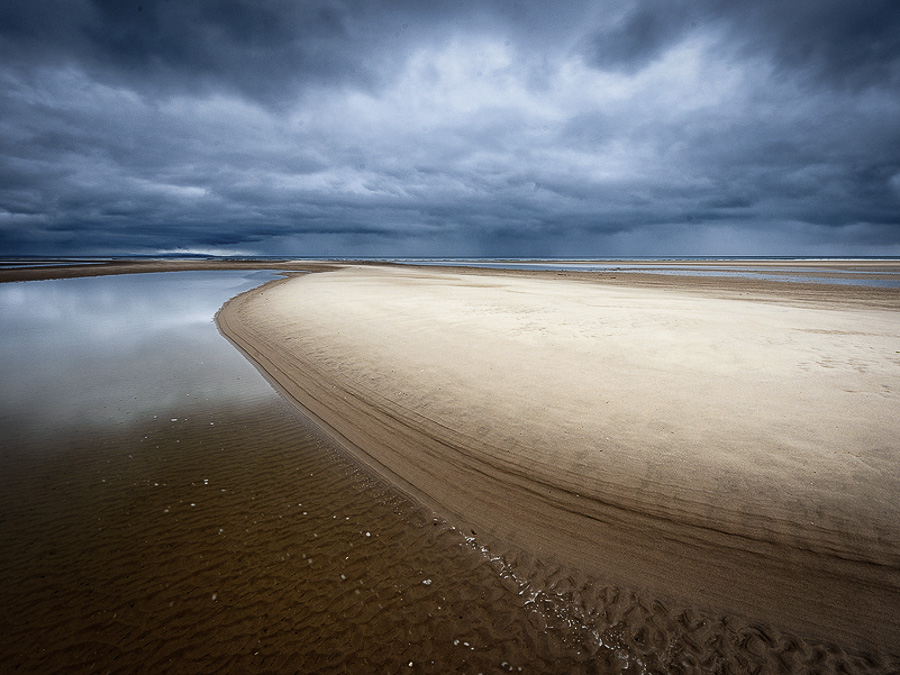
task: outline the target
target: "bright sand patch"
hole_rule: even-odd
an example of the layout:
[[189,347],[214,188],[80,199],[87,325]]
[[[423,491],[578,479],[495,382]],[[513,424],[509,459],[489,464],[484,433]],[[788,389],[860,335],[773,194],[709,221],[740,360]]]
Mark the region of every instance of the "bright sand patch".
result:
[[900,327],[897,312],[854,305],[810,305],[779,298],[764,302],[679,289],[608,286],[569,280],[377,267],[352,267],[271,284],[232,299],[219,314],[220,327],[286,392],[356,454],[433,507],[501,545],[510,544],[616,583],[640,589],[666,602],[744,616],[818,638],[895,653],[900,649]]

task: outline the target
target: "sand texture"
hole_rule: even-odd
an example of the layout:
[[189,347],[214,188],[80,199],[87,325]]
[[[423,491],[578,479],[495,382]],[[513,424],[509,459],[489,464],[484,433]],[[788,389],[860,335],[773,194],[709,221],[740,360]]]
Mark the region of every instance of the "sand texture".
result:
[[219,327],[283,390],[346,447],[412,495],[497,545],[510,545],[671,603],[771,623],[788,631],[860,649],[900,654],[900,317],[887,289],[876,304],[831,296],[819,302],[760,287],[744,296],[657,277],[651,285],[605,284],[547,274],[520,275],[350,265],[344,269],[275,282],[232,299],[218,315]]
[[[616,648],[587,651],[561,620],[546,627],[491,560],[467,545],[461,534],[371,476],[308,430],[299,414],[277,400],[236,408],[193,409],[189,419],[145,421],[112,434],[83,433],[60,439],[57,446],[17,447],[0,458],[0,538],[0,660],[2,673],[302,673],[497,672],[504,661],[535,672],[594,673],[624,649],[634,660],[652,645],[620,644],[603,635]],[[704,638],[728,633],[694,629],[698,646],[677,656],[701,668],[727,651]],[[623,596],[613,605],[618,617],[636,605],[632,596]],[[804,663],[813,655],[799,645],[788,656]],[[687,632],[698,620],[687,626],[663,624],[668,630]],[[731,654],[740,636],[730,635]]]

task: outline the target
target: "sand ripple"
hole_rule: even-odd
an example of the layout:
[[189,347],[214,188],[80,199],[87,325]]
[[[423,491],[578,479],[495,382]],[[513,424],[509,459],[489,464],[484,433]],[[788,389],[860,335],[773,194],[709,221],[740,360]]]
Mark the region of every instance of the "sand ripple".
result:
[[695,611],[671,608],[512,551],[489,551],[472,532],[464,533],[402,496],[319,437],[286,405],[264,405],[244,410],[210,409],[187,420],[154,419],[119,436],[89,434],[60,440],[54,449],[20,446],[4,456],[0,532],[4,545],[0,559],[0,658],[7,672],[502,672],[786,672],[821,671],[878,672],[890,664],[862,660],[835,649],[803,643],[759,627],[714,620]]

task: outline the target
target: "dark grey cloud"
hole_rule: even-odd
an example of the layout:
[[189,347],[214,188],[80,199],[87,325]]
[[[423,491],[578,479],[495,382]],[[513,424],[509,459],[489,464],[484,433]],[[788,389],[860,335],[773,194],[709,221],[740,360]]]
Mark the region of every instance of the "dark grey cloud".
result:
[[804,71],[830,85],[857,90],[869,86],[900,86],[900,5],[890,0],[876,0],[860,3],[849,3],[838,0],[808,1],[785,3],[768,0],[757,3],[729,3],[722,0],[722,10],[728,17],[728,37],[742,46],[745,52],[769,52],[787,78]]
[[98,81],[160,96],[189,91],[208,92],[224,89],[272,104],[303,82],[364,81],[367,75],[365,64],[353,51],[344,13],[328,3],[307,2],[249,3],[230,0],[179,2],[164,0],[73,0],[69,2],[30,3],[13,0],[0,16],[0,28],[5,38],[4,58],[27,68],[33,64],[65,66],[74,62]]
[[900,11],[896,2],[731,2],[724,0],[584,3],[500,2],[310,2],[49,0],[38,4],[9,0],[0,7],[0,254],[186,251],[351,255],[593,255],[675,253],[792,254],[900,254]]
[[841,0],[799,0],[787,3],[779,0],[760,0],[756,2],[741,2],[737,0],[647,0],[628,4],[590,34],[584,46],[588,57],[597,67],[632,72],[645,67],[679,42],[692,35],[711,35],[720,39],[722,52],[735,51],[749,58],[761,55],[769,59],[788,78],[810,76],[830,85],[854,89],[870,86],[900,84],[900,7],[894,0],[852,3]]
[[587,49],[589,58],[598,68],[617,70],[632,73],[645,67],[654,60],[662,56],[668,48],[682,39],[691,27],[696,27],[696,21],[691,20],[693,15],[686,3],[677,2],[650,2],[631,5],[619,16],[614,16],[602,25],[591,35]]
[[205,93],[222,90],[243,95],[264,104],[277,105],[293,101],[306,87],[348,85],[370,89],[384,84],[411,51],[424,42],[437,44],[458,34],[490,33],[503,24],[507,38],[542,45],[567,29],[571,18],[557,11],[542,9],[539,3],[414,2],[386,2],[317,0],[250,2],[246,0],[53,0],[41,3],[11,0],[0,11],[0,36],[4,37],[0,53],[8,63],[19,63],[28,69],[39,63],[59,65],[74,61],[97,80],[160,96],[187,91]]

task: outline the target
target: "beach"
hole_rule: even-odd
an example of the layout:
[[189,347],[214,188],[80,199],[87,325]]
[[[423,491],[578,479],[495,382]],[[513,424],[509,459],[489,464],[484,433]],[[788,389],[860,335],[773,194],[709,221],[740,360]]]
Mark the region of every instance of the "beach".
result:
[[[0,513],[0,660],[6,672],[270,672],[519,672],[614,673],[616,663],[659,662],[654,644],[626,639],[599,626],[601,645],[586,626],[557,617],[568,605],[554,597],[521,592],[507,562],[485,553],[476,541],[339,450],[265,381],[252,365],[218,333],[212,317],[231,296],[273,278],[274,274],[246,270],[100,276],[0,285]],[[703,644],[677,658],[701,665],[722,653]],[[633,596],[606,603],[617,621],[636,604]],[[541,587],[568,583],[551,569],[543,572]],[[135,266],[158,273],[160,264]]]
[[[895,440],[897,264],[891,261],[725,262],[603,261],[599,263],[544,261],[517,269],[323,261],[98,261],[1,269],[4,279],[58,279],[0,286],[0,358],[7,376],[0,394],[0,579],[0,658],[12,671],[93,672],[117,669],[190,671],[413,672],[897,672],[897,557]],[[699,274],[718,264],[726,275]]]
[[900,331],[897,291],[734,280],[667,278],[651,274],[599,275],[347,265],[340,269],[273,282],[234,298],[218,314],[219,328],[291,399],[344,448],[405,492],[498,551],[519,551],[644,595],[672,609],[685,606],[853,649],[897,655],[900,643],[900,478],[898,402],[900,398]]

